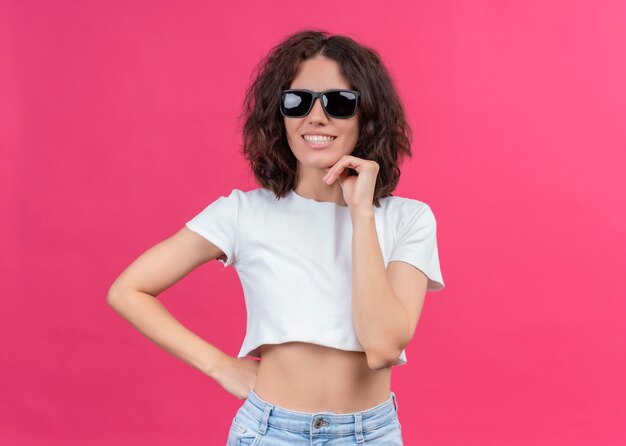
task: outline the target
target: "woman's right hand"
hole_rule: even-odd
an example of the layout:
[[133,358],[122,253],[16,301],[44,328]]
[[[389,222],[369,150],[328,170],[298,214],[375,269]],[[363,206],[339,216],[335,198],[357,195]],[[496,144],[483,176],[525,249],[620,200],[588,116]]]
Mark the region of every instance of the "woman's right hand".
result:
[[246,399],[249,393],[255,386],[258,369],[260,365],[260,361],[251,359],[226,356],[217,366],[211,376],[227,391],[235,396],[239,399]]

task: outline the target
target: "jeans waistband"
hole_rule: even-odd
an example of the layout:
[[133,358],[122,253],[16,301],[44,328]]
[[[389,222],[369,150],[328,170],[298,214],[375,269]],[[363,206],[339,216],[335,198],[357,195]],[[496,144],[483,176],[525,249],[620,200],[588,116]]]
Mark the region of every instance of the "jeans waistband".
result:
[[324,411],[320,412],[301,412],[278,406],[264,400],[251,390],[242,408],[261,423],[260,431],[264,433],[268,425],[294,432],[309,433],[349,434],[372,430],[389,422],[397,416],[398,407],[395,394],[392,390],[389,397],[386,401],[366,410],[339,414],[335,412]]

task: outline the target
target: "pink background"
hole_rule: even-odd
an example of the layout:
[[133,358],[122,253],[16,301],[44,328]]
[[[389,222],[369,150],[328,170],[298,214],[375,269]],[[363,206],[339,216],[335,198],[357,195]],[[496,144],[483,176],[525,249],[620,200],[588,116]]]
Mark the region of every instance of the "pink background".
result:
[[[239,401],[202,373],[156,347],[106,304],[106,293],[113,280],[142,252],[172,234],[208,203],[235,188],[257,188],[241,155],[237,115],[254,66],[266,52],[288,34],[311,26],[347,35],[377,50],[394,76],[415,134],[413,158],[405,164],[397,194],[428,202],[437,216],[440,257],[446,290],[429,294],[416,334],[407,351],[408,364],[394,369],[392,387],[397,394],[406,445],[626,445],[626,333],[624,204],[626,153],[626,8],[621,1],[409,1],[389,6],[389,2],[197,2],[129,1],[84,2],[20,0],[0,2],[1,285],[0,443],[14,445],[223,445]],[[245,332],[245,306],[236,271],[215,261],[203,266],[158,297],[181,322],[226,353],[236,356]]]

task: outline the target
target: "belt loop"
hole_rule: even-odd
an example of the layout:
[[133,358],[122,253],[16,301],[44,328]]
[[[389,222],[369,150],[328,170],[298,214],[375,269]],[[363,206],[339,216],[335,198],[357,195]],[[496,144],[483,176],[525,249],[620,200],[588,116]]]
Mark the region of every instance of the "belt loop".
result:
[[392,391],[391,393],[394,406],[396,413],[398,412],[398,406],[396,396],[394,392]]
[[355,429],[356,443],[359,444],[363,444],[364,442],[364,437],[362,433],[362,414],[361,412],[357,412],[354,414],[355,418]]
[[264,410],[264,412],[262,416],[261,424],[259,427],[258,431],[262,436],[266,433],[268,425],[268,421],[270,414],[270,413],[274,407],[274,406],[270,404],[266,404]]

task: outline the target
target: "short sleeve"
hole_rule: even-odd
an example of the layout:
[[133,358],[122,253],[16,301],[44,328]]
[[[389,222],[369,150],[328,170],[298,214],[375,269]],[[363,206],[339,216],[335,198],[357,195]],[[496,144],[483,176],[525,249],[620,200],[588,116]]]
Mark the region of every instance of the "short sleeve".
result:
[[185,224],[187,228],[203,237],[220,248],[226,256],[226,261],[220,258],[219,261],[223,263],[224,269],[236,261],[235,254],[238,217],[239,215],[240,190],[235,189],[227,196],[221,196],[214,201]]
[[428,278],[427,291],[437,291],[443,289],[445,285],[441,273],[436,236],[436,219],[430,207],[424,204],[401,219],[396,241],[388,262],[402,261],[410,264],[424,273]]

